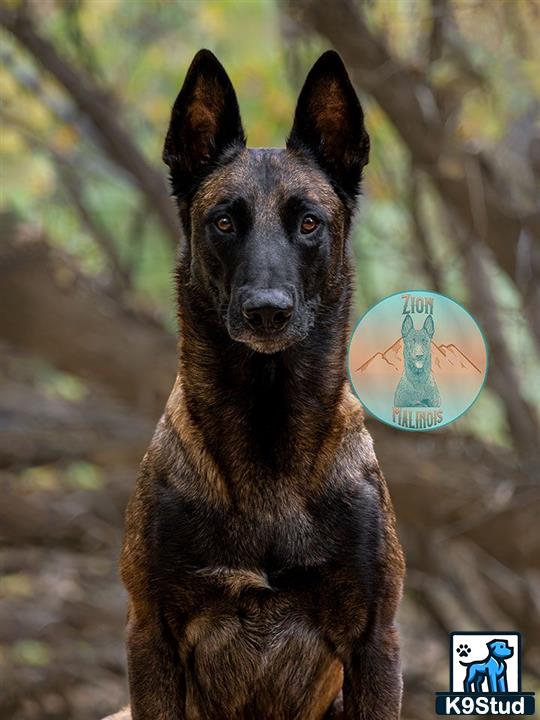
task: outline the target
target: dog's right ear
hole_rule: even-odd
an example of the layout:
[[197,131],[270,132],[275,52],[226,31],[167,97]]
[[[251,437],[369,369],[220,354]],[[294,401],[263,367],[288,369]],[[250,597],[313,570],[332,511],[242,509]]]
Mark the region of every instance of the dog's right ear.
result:
[[226,149],[233,146],[244,147],[246,142],[235,92],[227,73],[211,51],[203,49],[196,54],[187,73],[183,86],[173,106],[170,123],[163,152],[163,160],[170,168],[174,194],[180,196],[187,194],[212,168]]
[[405,319],[403,320],[402,327],[401,331],[402,337],[406,337],[414,328],[414,325],[410,315],[406,315]]

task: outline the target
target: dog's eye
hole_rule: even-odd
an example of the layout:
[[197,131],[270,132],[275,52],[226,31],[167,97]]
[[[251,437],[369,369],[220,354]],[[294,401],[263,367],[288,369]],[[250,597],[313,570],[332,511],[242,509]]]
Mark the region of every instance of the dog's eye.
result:
[[316,217],[310,214],[308,214],[303,217],[300,228],[302,234],[309,234],[313,232],[318,226],[320,222]]
[[225,215],[218,217],[214,224],[220,232],[229,233],[233,231],[233,225],[232,221],[229,216]]

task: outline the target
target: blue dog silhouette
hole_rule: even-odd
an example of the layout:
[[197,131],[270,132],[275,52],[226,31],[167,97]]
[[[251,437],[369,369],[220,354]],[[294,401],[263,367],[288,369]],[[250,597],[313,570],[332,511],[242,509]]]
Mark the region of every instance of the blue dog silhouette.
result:
[[466,675],[464,681],[464,691],[470,693],[481,693],[483,683],[487,678],[488,684],[488,692],[507,692],[507,669],[505,660],[513,656],[513,648],[509,647],[507,640],[495,639],[486,644],[490,655],[484,660],[467,663],[460,661],[460,664],[467,667]]
[[399,407],[439,407],[441,403],[439,391],[431,369],[431,343],[435,330],[432,314],[426,317],[423,327],[419,330],[415,329],[411,316],[407,315],[402,324],[403,351],[404,369],[394,395],[394,406]]

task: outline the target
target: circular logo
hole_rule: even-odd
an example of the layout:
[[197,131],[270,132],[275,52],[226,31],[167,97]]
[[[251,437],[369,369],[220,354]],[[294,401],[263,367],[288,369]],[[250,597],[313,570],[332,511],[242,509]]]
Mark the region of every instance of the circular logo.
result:
[[488,360],[487,347],[480,329],[473,317],[460,305],[446,296],[431,292],[414,290],[398,293],[385,298],[367,311],[357,324],[351,339],[348,356],[349,375],[355,392],[368,411],[380,420],[394,427],[411,431],[424,431],[439,428],[456,420],[475,402],[486,379]]

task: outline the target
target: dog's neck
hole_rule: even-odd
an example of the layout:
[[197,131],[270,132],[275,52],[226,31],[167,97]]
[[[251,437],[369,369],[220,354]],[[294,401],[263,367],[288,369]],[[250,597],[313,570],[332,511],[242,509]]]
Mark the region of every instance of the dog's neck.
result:
[[187,413],[189,422],[196,427],[205,446],[223,475],[232,482],[239,473],[259,471],[263,474],[308,474],[319,464],[325,439],[340,432],[339,406],[342,401],[346,380],[345,362],[351,289],[347,276],[336,302],[322,305],[311,332],[305,340],[279,353],[268,355],[256,352],[230,338],[224,326],[218,323],[210,305],[191,289],[180,283],[180,330],[181,334],[179,372],[182,388],[182,413]]

